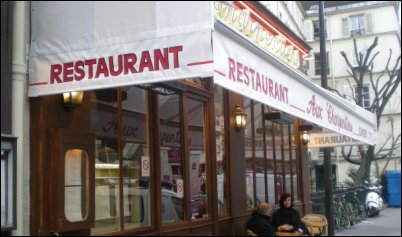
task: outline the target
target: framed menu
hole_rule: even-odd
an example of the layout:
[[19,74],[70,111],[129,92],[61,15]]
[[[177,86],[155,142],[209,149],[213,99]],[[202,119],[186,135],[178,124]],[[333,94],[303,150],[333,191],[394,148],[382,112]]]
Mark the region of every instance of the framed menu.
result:
[[9,135],[1,134],[1,231],[7,231],[11,230],[16,229],[16,202],[15,204],[16,196],[16,142],[17,138]]

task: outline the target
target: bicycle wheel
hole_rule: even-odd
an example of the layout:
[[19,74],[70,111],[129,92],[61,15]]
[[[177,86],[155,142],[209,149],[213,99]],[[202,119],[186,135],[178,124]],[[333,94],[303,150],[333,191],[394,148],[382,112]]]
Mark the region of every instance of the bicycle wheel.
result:
[[340,207],[340,211],[339,213],[340,217],[341,225],[344,229],[346,229],[350,228],[350,219],[346,209],[343,205]]

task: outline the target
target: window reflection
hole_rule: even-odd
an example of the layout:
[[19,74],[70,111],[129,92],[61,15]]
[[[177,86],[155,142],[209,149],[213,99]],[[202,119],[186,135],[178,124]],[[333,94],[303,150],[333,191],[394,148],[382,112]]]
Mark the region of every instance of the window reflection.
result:
[[172,95],[158,95],[159,114],[160,118],[159,123],[160,159],[161,163],[161,185],[162,189],[161,198],[161,209],[162,223],[176,222],[183,220],[183,203],[181,200],[185,193],[183,179],[183,161],[181,125],[180,106],[180,97],[177,93]]
[[228,199],[227,172],[227,163],[225,153],[225,136],[224,103],[224,91],[222,87],[215,85],[214,92],[214,98],[215,120],[215,135],[216,145],[217,177],[217,183],[218,205],[218,215],[228,215]]
[[207,165],[205,157],[205,142],[204,140],[206,136],[205,131],[205,120],[204,103],[193,99],[188,99],[188,113],[189,148],[190,158],[189,162],[190,178],[190,186],[192,217],[198,219],[200,219],[208,217],[208,205],[207,192],[208,188],[207,171]]

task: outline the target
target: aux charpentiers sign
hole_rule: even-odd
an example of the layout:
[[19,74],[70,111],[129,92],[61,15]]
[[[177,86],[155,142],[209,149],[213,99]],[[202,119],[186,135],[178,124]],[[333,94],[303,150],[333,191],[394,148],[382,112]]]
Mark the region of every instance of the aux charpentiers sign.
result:
[[234,1],[231,6],[226,2],[159,2],[155,1],[143,2],[96,2],[32,2],[32,35],[29,59],[29,74],[30,80],[28,93],[30,97],[58,94],[69,91],[81,91],[177,80],[188,78],[204,78],[213,77],[214,82],[227,89],[333,131],[368,144],[374,144],[376,139],[376,120],[373,114],[321,88],[299,71],[301,60],[309,54],[292,38],[281,33],[278,27],[267,21],[262,14],[252,7],[252,2]]

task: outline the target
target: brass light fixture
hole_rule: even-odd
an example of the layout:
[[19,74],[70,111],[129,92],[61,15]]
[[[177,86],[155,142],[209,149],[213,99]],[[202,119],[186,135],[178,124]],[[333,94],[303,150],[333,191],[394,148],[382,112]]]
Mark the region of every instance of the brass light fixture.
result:
[[302,131],[301,135],[301,139],[303,144],[306,145],[309,143],[310,139],[310,133],[307,131]]
[[304,145],[307,145],[309,143],[310,139],[310,131],[313,130],[313,125],[311,124],[303,124],[305,125],[300,125],[299,129],[301,133],[301,140]]
[[63,93],[63,102],[65,107],[69,108],[73,108],[78,106],[82,104],[84,92],[82,91],[76,92],[78,91],[71,91],[73,92],[69,92]]
[[246,127],[247,119],[247,115],[240,106],[241,105],[237,104],[235,110],[234,114],[235,118],[235,124],[234,124],[236,129],[239,130]]

